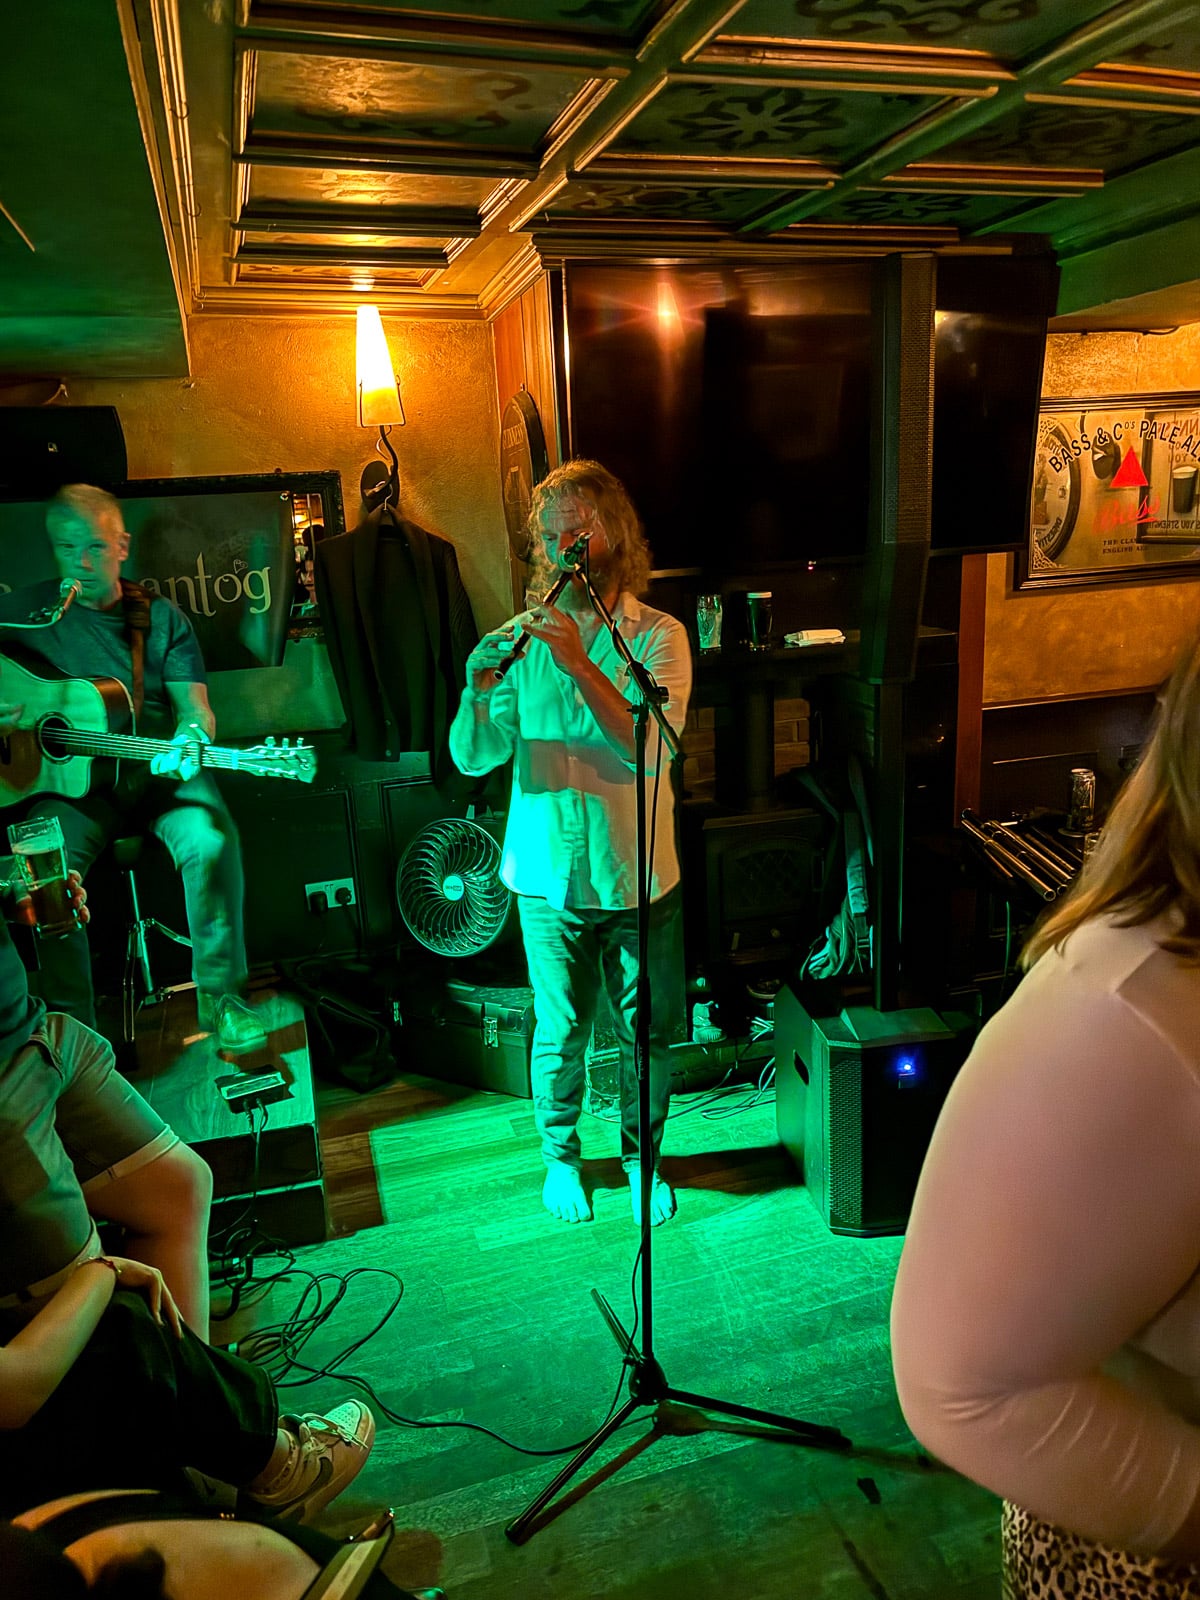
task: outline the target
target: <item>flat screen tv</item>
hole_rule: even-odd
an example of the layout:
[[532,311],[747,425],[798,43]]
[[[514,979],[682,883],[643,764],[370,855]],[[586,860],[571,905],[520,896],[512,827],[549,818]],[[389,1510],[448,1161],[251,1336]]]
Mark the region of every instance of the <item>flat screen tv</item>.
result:
[[[644,518],[657,569],[733,575],[861,561],[867,544],[870,484],[871,262],[861,261],[734,266],[570,265],[564,271],[568,428],[572,453],[600,459],[624,480]],[[948,258],[938,263],[931,544],[938,550],[1000,550],[1021,544],[1027,519],[1047,316],[1052,312],[1057,272],[1042,258]]]

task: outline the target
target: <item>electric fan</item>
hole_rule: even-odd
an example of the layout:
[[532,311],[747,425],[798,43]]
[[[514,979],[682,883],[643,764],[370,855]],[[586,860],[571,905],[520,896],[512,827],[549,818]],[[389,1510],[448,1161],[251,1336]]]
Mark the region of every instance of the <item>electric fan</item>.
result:
[[504,929],[511,907],[511,892],[499,879],[500,849],[492,835],[476,821],[449,817],[426,826],[411,840],[397,868],[396,897],[406,925],[420,944],[440,955],[458,957],[477,955],[493,943]]

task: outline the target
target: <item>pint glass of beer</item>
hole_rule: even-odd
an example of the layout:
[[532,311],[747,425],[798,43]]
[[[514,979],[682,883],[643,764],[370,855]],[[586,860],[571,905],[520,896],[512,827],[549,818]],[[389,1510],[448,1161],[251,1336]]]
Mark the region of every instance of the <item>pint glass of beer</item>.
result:
[[32,902],[37,930],[42,937],[60,937],[75,931],[80,927],[71,905],[67,882],[67,859],[61,827],[58,817],[50,816],[8,826],[9,843],[19,874],[18,893],[27,894]]

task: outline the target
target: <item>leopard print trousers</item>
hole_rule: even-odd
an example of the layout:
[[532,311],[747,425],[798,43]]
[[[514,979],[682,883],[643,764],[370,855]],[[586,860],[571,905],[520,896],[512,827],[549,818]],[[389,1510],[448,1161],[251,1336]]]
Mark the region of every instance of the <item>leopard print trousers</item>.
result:
[[1164,1558],[1138,1556],[1096,1544],[1040,1520],[1006,1501],[1002,1513],[1003,1600],[1200,1600],[1200,1566],[1180,1564]]

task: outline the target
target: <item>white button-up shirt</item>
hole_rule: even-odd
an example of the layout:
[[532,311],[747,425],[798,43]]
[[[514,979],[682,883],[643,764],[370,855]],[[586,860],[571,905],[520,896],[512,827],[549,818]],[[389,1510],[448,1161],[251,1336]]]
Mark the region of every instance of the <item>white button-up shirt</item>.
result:
[[[609,742],[572,678],[558,669],[545,642],[531,638],[527,651],[487,697],[477,697],[468,684],[449,734],[451,756],[462,773],[477,777],[514,756],[513,786],[502,854],[501,879],[515,892],[545,899],[553,908],[625,910],[636,905],[636,780],[633,766]],[[623,593],[614,611],[617,624],[632,654],[667,693],[665,717],[678,734],[683,728],[691,686],[692,662],[685,628],[674,618]],[[657,900],[680,881],[675,836],[675,805],[669,757],[652,718],[647,733],[646,815],[653,838],[650,899]],[[638,693],[606,629],[600,628],[587,648],[590,659],[632,704]]]

